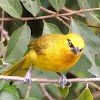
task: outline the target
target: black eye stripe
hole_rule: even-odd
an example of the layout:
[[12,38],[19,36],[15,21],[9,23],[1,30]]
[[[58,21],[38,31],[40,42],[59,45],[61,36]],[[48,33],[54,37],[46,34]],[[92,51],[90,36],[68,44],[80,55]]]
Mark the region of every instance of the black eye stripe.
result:
[[[68,38],[68,44],[71,48],[75,48],[74,47],[70,40]],[[79,50],[81,51],[80,52],[84,49],[83,48]]]
[[68,44],[70,47],[74,47],[70,40],[68,38]]

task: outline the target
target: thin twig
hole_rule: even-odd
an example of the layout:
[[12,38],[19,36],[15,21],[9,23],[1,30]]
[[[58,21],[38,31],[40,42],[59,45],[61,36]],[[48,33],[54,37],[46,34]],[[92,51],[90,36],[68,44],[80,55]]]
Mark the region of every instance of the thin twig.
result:
[[[100,78],[75,78],[71,79],[67,79],[66,81],[70,83],[75,82],[86,82],[84,83],[89,82],[94,82],[94,81],[98,82],[99,81],[100,83]],[[32,82],[39,82],[52,83],[58,83],[58,79],[54,79],[40,78],[31,78]],[[20,81],[24,81],[24,78],[23,77],[15,76],[8,76],[0,75],[0,79],[5,80],[9,80]]]
[[54,100],[48,93],[42,84],[40,84],[42,83],[38,84],[44,95],[44,96],[48,98],[48,100]]
[[80,78],[78,75],[70,70],[68,70],[68,73],[71,74],[77,78]]
[[2,30],[3,31],[3,35],[7,42],[8,44],[8,42],[10,39],[10,38],[7,31],[4,29],[3,30],[1,24],[0,26],[0,32]]
[[[65,7],[63,7],[62,10],[63,10],[70,13],[74,12],[76,12]],[[78,15],[82,17],[86,17],[84,14],[80,13],[76,13],[76,15]]]
[[[50,14],[55,14],[56,16],[56,12],[54,12],[45,8],[41,6],[40,9]],[[59,17],[54,17],[61,22],[67,27],[69,28],[69,26],[64,20]],[[62,16],[63,17],[65,18],[66,17]],[[66,19],[67,19],[68,18],[66,18]]]
[[86,83],[86,87],[87,89],[89,85],[87,81]]
[[[40,9],[50,14],[58,14],[56,12],[49,10],[41,6]],[[67,20],[70,20],[68,17],[62,16],[61,17]]]
[[61,16],[62,18],[66,20],[71,21],[71,19],[65,16]]
[[4,20],[5,21],[13,21],[20,20],[18,21],[22,20],[20,21],[31,20],[35,20],[42,19],[55,17],[64,16],[75,14],[83,12],[95,11],[93,10],[97,11],[95,10],[100,10],[100,8],[92,8],[90,9],[80,10],[69,13],[57,14],[55,16],[55,14],[44,16],[34,17],[30,17],[18,18],[20,19],[16,18],[0,18],[0,21]]
[[59,17],[56,17],[59,21],[63,23],[65,26],[69,28],[69,26],[64,20]]
[[26,98],[28,98],[30,93],[31,87],[31,85],[29,85],[27,89],[26,96]]
[[[4,61],[5,59],[5,55],[3,47],[3,31],[4,21],[2,19],[1,24],[1,47],[3,58]],[[2,18],[4,18],[4,10],[2,10]]]
[[96,92],[94,92],[93,95],[93,100],[98,99],[96,98],[100,99],[100,91]]
[[99,28],[100,28],[100,26],[99,26],[87,25],[88,27]]
[[89,84],[98,89],[99,91],[100,89],[100,87],[97,85],[91,82],[89,82]]

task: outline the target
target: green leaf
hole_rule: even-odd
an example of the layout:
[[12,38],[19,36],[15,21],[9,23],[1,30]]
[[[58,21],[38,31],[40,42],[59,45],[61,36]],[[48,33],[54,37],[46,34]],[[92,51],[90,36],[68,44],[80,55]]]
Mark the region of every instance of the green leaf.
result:
[[64,90],[62,87],[58,87],[59,90],[61,94],[64,98],[68,95],[69,91],[69,87],[65,87]]
[[57,73],[48,71],[44,71],[38,68],[36,68],[32,71],[32,75],[33,77],[44,78],[53,78],[51,79],[59,78],[59,74],[58,76]]
[[10,92],[5,90],[2,90],[0,93],[0,100],[19,100],[19,98],[14,95]]
[[6,60],[7,62],[16,60],[17,59],[18,59],[23,56],[27,49],[27,44],[29,43],[31,34],[31,31],[28,25],[26,25],[26,24],[22,26],[15,31],[12,35],[8,44],[6,56]]
[[0,92],[2,90],[5,84],[5,80],[0,80]]
[[100,67],[100,54],[96,54],[95,57],[95,59],[96,65]]
[[100,67],[96,66],[94,58],[95,58],[95,55],[97,52],[100,53],[100,41],[96,35],[83,23],[75,20],[74,19],[71,23],[71,26],[69,32],[72,33],[70,32],[78,34],[83,37],[84,41],[85,39],[86,44],[84,48],[84,52],[83,50],[84,53],[91,62],[92,64],[92,66],[88,71],[92,74],[98,77],[100,77]]
[[16,88],[16,87],[8,85],[10,84],[5,84],[4,88],[3,89],[11,93],[17,97],[19,97],[18,92]]
[[0,57],[0,66],[3,65],[3,61]]
[[40,100],[32,97],[28,97],[28,98],[24,100]]
[[65,4],[66,0],[49,0],[50,3],[57,12],[60,11]]
[[[31,86],[30,95],[28,96],[39,99],[40,100],[44,99],[43,98],[43,94],[41,90],[37,84],[38,83],[33,83],[35,84],[31,84]],[[29,85],[27,84],[20,84],[22,85],[18,85],[17,88],[21,98],[25,98],[26,96],[26,92]],[[34,95],[33,96],[33,94],[34,94]],[[34,99],[33,98],[33,100],[34,100]]]
[[[100,2],[100,0],[78,0],[79,5],[81,9],[85,10],[86,9],[99,8]],[[92,21],[99,23],[100,23],[100,10],[98,10],[96,11],[84,12],[84,13],[86,16],[88,18]]]
[[[82,78],[88,78],[86,77],[90,78],[88,77],[94,77],[94,75],[93,75],[87,71],[91,66],[92,65],[88,58],[87,58],[85,54],[82,54],[78,62],[70,69],[72,72],[77,73],[78,76]],[[83,84],[82,84],[83,86],[85,85]]]
[[0,0],[0,7],[4,10],[10,15],[13,17],[18,18],[20,18],[22,14],[22,7],[19,0]]
[[26,9],[34,16],[37,17],[35,16],[39,13],[40,9],[40,4],[41,6],[40,0],[21,0],[21,1]]
[[8,84],[5,80],[4,82],[3,85],[4,83],[2,90],[0,92],[0,100],[19,100],[19,97],[16,87],[10,86],[9,83]]
[[61,33],[61,32],[56,25],[55,25],[51,23],[44,23],[43,31],[43,35],[47,34],[51,34],[54,33],[52,34],[57,33]]
[[51,94],[52,98],[54,98],[58,96],[61,97],[60,91],[58,90],[57,86],[52,84],[49,84],[45,86],[46,89],[49,94]]
[[80,95],[81,96],[77,99],[80,100],[93,100],[92,94],[91,93],[89,89],[90,88],[86,88]]

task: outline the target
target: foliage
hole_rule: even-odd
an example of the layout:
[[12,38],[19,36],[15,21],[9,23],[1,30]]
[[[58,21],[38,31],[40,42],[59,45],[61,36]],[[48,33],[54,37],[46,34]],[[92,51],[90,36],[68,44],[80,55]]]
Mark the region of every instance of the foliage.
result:
[[[74,74],[70,75],[67,75],[67,77],[72,78],[77,76],[83,78],[96,77],[100,77],[100,23],[100,9],[98,10],[94,9],[95,8],[99,8],[100,2],[100,0],[0,0],[0,11],[4,10],[5,12],[5,17],[10,18],[12,19],[5,19],[4,24],[4,31],[8,32],[8,35],[6,34],[2,39],[2,34],[1,37],[1,44],[3,41],[3,47],[4,55],[6,51],[5,61],[1,50],[2,46],[0,44],[0,67],[1,65],[0,72],[2,73],[5,69],[6,68],[1,66],[4,66],[8,67],[21,59],[28,51],[27,44],[32,40],[42,35],[51,33],[55,34],[58,33],[65,34],[73,32],[82,36],[86,43],[83,53],[79,61],[75,64],[73,68],[69,69],[72,71],[77,75],[75,76]],[[100,100],[96,98],[95,99],[95,95],[91,96],[96,92],[98,92],[98,90],[96,90],[94,86],[89,85],[89,87],[84,89],[85,84],[79,83],[73,83],[71,87],[67,86],[64,90],[61,88],[56,84],[44,84],[46,90],[52,97],[52,98],[64,100],[72,100],[78,98],[78,100]],[[32,87],[28,98],[26,98],[25,99],[28,86],[28,85],[19,82],[15,82],[13,86],[9,86],[9,80],[8,82],[4,81],[0,81],[0,100],[17,100],[21,99],[30,100],[42,100],[46,99],[43,95],[41,90],[37,84],[35,83],[32,84]],[[39,69],[35,69],[32,73],[33,78],[34,77],[55,79],[60,77],[56,74],[57,73],[43,71]],[[8,43],[7,36],[11,36],[10,37],[10,41]],[[92,9],[94,10],[88,11],[83,11],[88,9]],[[97,83],[94,84],[100,85],[100,83],[95,82]],[[0,16],[2,17],[3,15],[1,12]],[[62,15],[60,14],[65,14],[66,12],[66,15]],[[66,74],[66,71],[62,72]],[[77,12],[78,10],[82,12]]]

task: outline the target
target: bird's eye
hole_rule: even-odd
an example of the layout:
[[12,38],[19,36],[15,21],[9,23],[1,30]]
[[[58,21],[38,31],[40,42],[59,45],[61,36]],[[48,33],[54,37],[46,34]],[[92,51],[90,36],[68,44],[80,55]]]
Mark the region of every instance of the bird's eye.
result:
[[68,44],[70,47],[74,47],[70,40],[68,38]]

